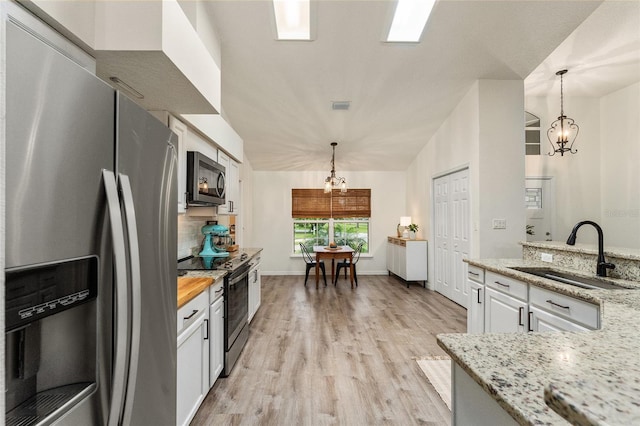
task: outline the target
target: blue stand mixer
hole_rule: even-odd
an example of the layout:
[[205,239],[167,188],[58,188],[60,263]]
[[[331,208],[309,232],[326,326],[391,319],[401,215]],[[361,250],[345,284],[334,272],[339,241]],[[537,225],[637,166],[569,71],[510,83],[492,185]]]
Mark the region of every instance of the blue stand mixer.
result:
[[201,228],[201,232],[205,237],[202,249],[199,254],[200,257],[228,257],[229,253],[226,248],[228,244],[228,240],[230,239],[229,230],[226,226],[216,224],[212,225],[205,225]]

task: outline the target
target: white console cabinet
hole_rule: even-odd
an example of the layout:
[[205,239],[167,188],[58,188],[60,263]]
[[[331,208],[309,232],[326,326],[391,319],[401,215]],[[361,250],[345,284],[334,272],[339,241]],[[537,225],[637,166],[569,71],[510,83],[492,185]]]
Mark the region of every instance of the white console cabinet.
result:
[[425,288],[428,277],[427,260],[427,240],[413,240],[402,238],[388,237],[387,250],[387,268],[390,274],[397,275],[407,282],[407,287],[410,281],[422,281]]

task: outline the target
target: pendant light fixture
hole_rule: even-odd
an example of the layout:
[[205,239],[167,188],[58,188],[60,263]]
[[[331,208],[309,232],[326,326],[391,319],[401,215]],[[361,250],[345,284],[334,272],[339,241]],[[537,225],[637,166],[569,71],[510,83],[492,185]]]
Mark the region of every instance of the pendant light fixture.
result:
[[332,142],[331,144],[333,151],[331,163],[331,174],[325,179],[324,192],[329,194],[334,189],[340,188],[340,191],[344,193],[347,192],[346,180],[342,177],[336,177],[335,168],[335,147],[337,146],[337,142]]
[[561,108],[560,115],[551,125],[551,126],[547,131],[547,136],[554,152],[549,152],[548,155],[552,156],[559,152],[562,157],[566,151],[572,154],[577,153],[577,149],[573,150],[573,145],[577,137],[579,131],[579,127],[574,120],[566,116],[563,109],[563,75],[567,73],[567,69],[556,72],[558,73],[555,74],[560,76],[560,104]]

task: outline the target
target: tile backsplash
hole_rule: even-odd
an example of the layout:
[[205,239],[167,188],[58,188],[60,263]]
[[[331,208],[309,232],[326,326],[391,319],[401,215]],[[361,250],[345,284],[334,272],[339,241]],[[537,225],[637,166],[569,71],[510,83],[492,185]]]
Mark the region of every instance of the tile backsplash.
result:
[[178,215],[178,258],[181,258],[192,255],[193,249],[195,248],[199,248],[202,242],[203,236],[201,233],[201,229],[206,223],[206,219],[202,217],[192,217],[185,215]]

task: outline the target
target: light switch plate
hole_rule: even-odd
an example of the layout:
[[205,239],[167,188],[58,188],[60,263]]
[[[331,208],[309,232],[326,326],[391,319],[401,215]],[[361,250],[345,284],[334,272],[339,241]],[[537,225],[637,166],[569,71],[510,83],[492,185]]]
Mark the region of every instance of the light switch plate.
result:
[[553,255],[548,253],[541,253],[541,261],[546,262],[553,262]]
[[492,223],[493,227],[493,229],[506,229],[506,219],[493,219]]

